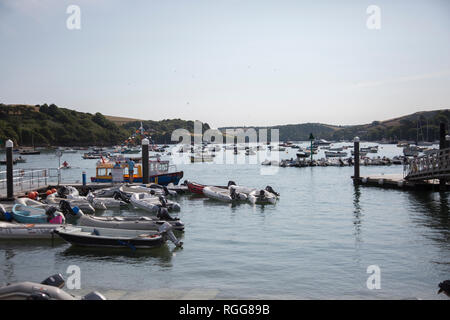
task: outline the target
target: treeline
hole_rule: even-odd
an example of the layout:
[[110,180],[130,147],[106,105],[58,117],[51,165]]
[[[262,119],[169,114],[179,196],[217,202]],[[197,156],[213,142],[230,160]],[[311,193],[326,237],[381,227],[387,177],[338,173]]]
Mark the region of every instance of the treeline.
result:
[[370,124],[346,127],[336,131],[328,138],[332,140],[350,140],[357,136],[364,140],[371,141],[379,141],[383,140],[392,141],[398,141],[402,140],[409,141],[427,141],[431,142],[439,140],[440,123],[445,123],[447,127],[450,122],[450,110],[446,109],[444,110],[439,110],[426,112],[422,112],[409,115],[396,119],[388,121],[374,121]]
[[[153,142],[158,144],[162,144],[177,143],[172,141],[171,142],[172,132],[177,129],[187,129],[190,133],[194,133],[194,121],[189,121],[178,119],[165,119],[167,120],[155,121],[150,120],[142,121],[142,125],[145,130],[150,135]],[[141,123],[140,121],[135,121],[133,122],[129,122],[122,125],[127,131],[132,133],[136,132],[140,129]],[[207,123],[202,123],[202,133],[211,128]]]
[[[0,104],[0,144],[4,145],[7,139],[12,139],[15,145],[24,146],[103,146],[120,145],[140,127],[140,122],[130,122],[122,125],[118,125],[100,113],[91,114],[58,107],[54,104],[49,105],[45,104],[32,106],[28,105],[12,105]],[[152,121],[143,121],[143,125],[156,143],[170,143],[172,131],[179,128],[184,128],[193,133],[194,122],[177,119],[172,120]],[[203,124],[203,130],[209,129],[209,125]]]
[[280,141],[308,141],[311,132],[316,139],[324,139],[334,141],[347,140],[351,140],[356,136],[365,141],[380,141],[384,140],[391,141],[398,141],[402,140],[411,141],[428,141],[432,142],[439,139],[440,123],[450,124],[450,111],[449,109],[421,112],[386,121],[374,121],[370,124],[346,126],[338,126],[316,123],[310,123],[290,125],[283,125],[268,127],[225,127],[219,129],[224,133],[229,129],[236,129],[241,128],[245,129],[253,128],[257,130],[262,129],[268,129],[268,136],[270,140],[270,129],[279,129],[279,137]]
[[267,139],[272,141],[271,129],[279,129],[279,140],[282,141],[305,141],[309,139],[310,133],[312,133],[315,138],[328,138],[332,136],[335,131],[339,129],[339,127],[335,126],[317,123],[306,123],[304,124],[297,124],[283,125],[267,127],[234,127],[218,128],[223,132],[221,133],[226,133],[226,129],[237,129],[241,128],[245,130],[250,128],[254,128],[258,133],[260,129],[267,129]]

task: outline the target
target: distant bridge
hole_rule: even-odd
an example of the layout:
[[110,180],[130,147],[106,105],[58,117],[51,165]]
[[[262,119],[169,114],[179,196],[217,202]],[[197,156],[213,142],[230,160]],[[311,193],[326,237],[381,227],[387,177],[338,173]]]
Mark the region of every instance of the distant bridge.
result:
[[408,162],[405,166],[404,171],[404,179],[410,181],[428,180],[437,179],[448,179],[450,182],[450,148],[444,148],[446,149],[435,150],[425,155],[411,159]]

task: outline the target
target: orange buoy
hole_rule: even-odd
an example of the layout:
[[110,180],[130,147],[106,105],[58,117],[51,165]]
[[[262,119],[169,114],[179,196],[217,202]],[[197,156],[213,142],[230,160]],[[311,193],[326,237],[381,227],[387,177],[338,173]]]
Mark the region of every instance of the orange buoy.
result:
[[47,190],[46,193],[47,196],[53,193],[51,190]]
[[36,199],[36,198],[38,194],[36,191],[33,191],[28,193],[28,198],[33,199],[33,200]]
[[58,191],[54,188],[52,188],[51,191],[52,193],[56,193]]

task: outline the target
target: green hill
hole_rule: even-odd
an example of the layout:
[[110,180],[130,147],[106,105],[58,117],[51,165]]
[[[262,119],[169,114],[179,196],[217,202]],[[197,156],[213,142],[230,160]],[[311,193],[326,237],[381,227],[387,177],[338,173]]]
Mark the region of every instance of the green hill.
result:
[[309,139],[309,134],[312,133],[316,139],[322,139],[338,141],[341,140],[352,140],[355,136],[359,136],[362,140],[369,141],[379,141],[383,140],[394,141],[403,140],[414,141],[417,139],[420,141],[434,141],[439,139],[439,126],[441,122],[450,123],[450,109],[437,110],[418,112],[393,119],[382,121],[374,121],[369,124],[343,126],[339,126],[317,123],[294,124],[273,126],[269,127],[225,127],[219,128],[224,134],[226,129],[234,129],[241,128],[246,129],[250,128],[259,129],[279,129],[279,133],[280,141],[305,141]]
[[[91,145],[106,146],[121,144],[140,127],[140,121],[124,121],[122,125],[119,125],[100,113],[91,114],[58,107],[54,104],[48,105],[12,105],[0,104],[0,141],[2,145],[6,139],[12,139],[17,146],[87,146]],[[186,121],[178,119],[173,120],[151,121],[143,121],[144,128],[148,131],[156,143],[170,143],[171,133],[174,129],[181,128],[187,129],[193,132],[193,121]],[[204,130],[209,129],[208,125],[204,123]]]

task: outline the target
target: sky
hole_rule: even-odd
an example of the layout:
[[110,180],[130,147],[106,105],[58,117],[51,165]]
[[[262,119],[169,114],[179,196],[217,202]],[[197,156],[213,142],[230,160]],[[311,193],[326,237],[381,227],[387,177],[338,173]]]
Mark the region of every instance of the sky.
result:
[[[51,103],[78,111],[153,120],[177,118],[207,122],[211,127],[236,126],[261,126],[313,122],[341,125],[359,124],[388,119],[418,111],[450,108],[450,1],[446,0],[356,0],[352,1],[252,0],[70,0],[0,0],[0,103],[33,104]],[[67,8],[76,4],[80,10],[80,29],[68,29],[66,20],[75,21]],[[376,18],[373,11],[366,12],[370,4],[379,7],[379,29],[368,29],[367,22]]]

